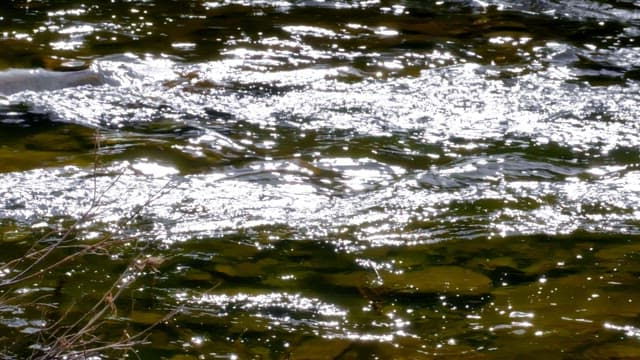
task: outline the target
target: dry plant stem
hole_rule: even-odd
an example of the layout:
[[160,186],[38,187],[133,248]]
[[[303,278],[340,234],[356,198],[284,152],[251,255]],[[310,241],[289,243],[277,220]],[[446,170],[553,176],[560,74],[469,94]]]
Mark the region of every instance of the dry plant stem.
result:
[[[114,313],[114,303],[128,287],[128,285],[134,280],[126,281],[126,277],[133,276],[128,272],[134,269],[134,264],[139,259],[134,259],[124,272],[120,276],[98,302],[84,315],[73,324],[71,326],[65,327],[65,331],[61,334],[52,334],[56,339],[51,346],[49,351],[40,358],[45,358],[58,357],[64,355],[72,357],[78,356],[82,354],[93,353],[106,350],[125,350],[144,341],[143,336],[159,324],[166,321],[180,311],[179,309],[174,310],[152,325],[140,332],[117,342],[101,346],[96,346],[89,349],[77,350],[72,349],[97,343],[99,339],[93,338],[86,340],[82,339],[88,337],[93,337],[92,333],[101,325],[105,314],[110,310]],[[86,320],[86,317],[93,312],[94,314],[90,319]]]
[[[114,180],[104,189],[98,193],[97,174],[100,162],[99,153],[101,146],[101,136],[99,130],[95,131],[95,142],[93,170],[93,194],[90,205],[80,218],[71,225],[60,239],[46,248],[34,251],[37,242],[30,248],[24,256],[8,263],[3,266],[3,270],[17,265],[25,260],[33,258],[37,256],[36,260],[15,276],[0,283],[0,287],[10,286],[17,283],[25,280],[34,276],[24,277],[24,275],[28,273],[51,254],[56,249],[64,242],[69,239],[74,230],[76,230],[80,224],[84,224],[92,218],[96,211],[100,207],[100,203],[103,198],[119,181],[123,174],[118,174]],[[56,232],[52,231],[43,236],[40,240],[48,238]]]
[[[115,302],[136,279],[138,272],[144,270],[144,266],[140,268],[139,263],[146,264],[142,253],[150,244],[138,248],[138,239],[115,239],[113,234],[106,235],[95,243],[87,245],[64,245],[72,240],[75,231],[98,215],[104,198],[120,180],[124,173],[120,173],[103,189],[99,191],[97,179],[100,162],[100,134],[97,130],[95,140],[96,145],[93,172],[93,192],[90,204],[85,212],[59,236],[57,240],[46,246],[38,248],[42,241],[60,232],[53,230],[42,237],[32,245],[25,255],[2,266],[1,270],[14,269],[22,264],[30,262],[23,270],[10,278],[0,282],[0,290],[4,290],[0,298],[0,304],[5,304],[17,298],[6,299],[12,287],[22,282],[41,276],[82,256],[99,251],[103,253],[114,247],[128,241],[138,253],[126,268],[104,293],[98,302],[70,325],[63,324],[73,309],[73,304],[52,324],[48,326],[36,335],[40,339],[35,343],[42,346],[32,354],[30,358],[47,359],[66,357],[73,358],[85,358],[90,354],[94,354],[109,350],[132,350],[133,346],[145,342],[145,335],[159,324],[165,322],[179,311],[178,309],[172,311],[160,320],[132,336],[126,335],[121,340],[109,343],[104,342],[94,334],[104,323],[108,313],[116,314]],[[119,226],[131,224],[134,219],[155,200],[164,195],[172,183],[171,179],[142,204],[134,208],[129,215],[120,221]],[[77,246],[78,250],[47,266],[45,262],[56,250],[72,248]],[[32,302],[26,306],[34,306]]]
[[[71,344],[72,343],[88,333],[88,331],[108,310],[112,309],[112,302],[119,297],[122,292],[126,289],[129,282],[123,281],[130,275],[128,272],[129,268],[128,267],[112,285],[102,297],[94,306],[63,333],[59,337],[65,339],[69,338]],[[90,313],[95,314],[79,329],[77,329]],[[76,334],[69,335],[73,330]],[[120,286],[117,284],[123,284]]]
[[[122,174],[119,174],[100,194],[97,201],[94,197],[90,206],[80,218],[69,227],[62,237],[52,244],[43,249],[34,251],[35,245],[30,248],[27,253],[22,257],[6,264],[3,269],[16,265],[26,260],[37,256],[36,260],[15,276],[0,283],[0,287],[10,286],[38,275],[47,269],[43,269],[30,275],[26,275],[47,257],[64,242],[69,239],[73,232],[75,230],[82,224],[90,220],[94,213],[99,207],[99,201],[119,180]],[[52,234],[54,232],[51,232],[43,238],[43,239]],[[104,244],[107,241],[100,241]]]
[[167,321],[181,311],[181,307],[172,311],[159,320],[149,326],[136,334],[120,341],[106,345],[92,348],[81,351],[70,352],[65,355],[72,357],[77,356],[81,354],[89,354],[96,353],[101,351],[110,350],[115,350],[119,349],[123,350],[130,349],[134,346],[144,342],[144,337],[152,330],[160,324]]
[[[125,281],[129,276],[133,277],[130,271],[136,268],[136,264],[143,258],[141,256],[133,259],[126,269],[104,294],[100,300],[88,311],[73,324],[64,328],[65,330],[60,334],[52,334],[56,339],[51,346],[52,351],[47,353],[44,358],[50,357],[53,354],[61,355],[70,352],[73,348],[81,345],[81,339],[89,335],[101,325],[101,320],[108,311],[114,309],[114,302],[128,287],[133,280]],[[160,190],[157,194],[148,198],[143,205],[139,207],[125,220],[125,224],[130,222],[145,208],[153,201],[163,195],[164,191],[172,183],[169,180]],[[65,262],[69,261],[70,257],[74,257],[79,253],[75,253],[66,258],[62,259],[58,263],[51,265],[49,270],[54,268]],[[135,338],[142,334],[137,334],[127,340],[129,342]],[[89,314],[94,314],[90,319],[86,319]],[[111,240],[110,236],[105,240]],[[85,254],[88,250],[81,252]]]
[[97,190],[97,172],[100,162],[99,153],[101,149],[101,137],[99,129],[96,129],[94,137],[95,141],[94,142],[95,146],[94,147],[94,151],[93,174],[93,181],[94,185],[93,188],[94,190],[93,199],[97,198],[96,194]]
[[[57,328],[51,333],[50,337],[55,339],[48,347],[49,349],[42,355],[34,358],[41,359],[57,358],[72,352],[79,353],[86,351],[74,351],[74,349],[83,348],[88,345],[97,343],[99,340],[92,334],[101,324],[104,315],[108,310],[113,309],[113,303],[127,287],[130,282],[124,281],[130,275],[129,271],[131,267],[129,265],[97,303],[74,323],[68,326],[59,326],[69,313],[67,312],[61,317],[52,328]],[[87,320],[88,314],[94,314],[91,318]],[[89,340],[82,339],[89,337]],[[71,307],[67,310],[70,311]]]
[[[0,283],[0,288],[13,285],[18,283],[43,274],[47,271],[57,267],[75,258],[90,252],[90,250],[96,249],[112,241],[112,235],[108,235],[96,244],[88,245],[86,248],[68,256],[52,265],[27,275],[26,274],[47,257],[56,249],[60,248],[60,245],[70,237],[73,231],[81,224],[87,221],[91,218],[93,210],[99,208],[99,203],[92,201],[91,207],[86,211],[84,215],[69,228],[62,237],[53,244],[46,248],[35,251],[31,248],[32,251],[21,258],[13,261],[3,267],[6,268],[11,265],[15,265],[29,258],[37,257],[37,259],[25,269],[15,276]],[[123,225],[132,221],[142,210],[150,205],[153,201],[162,196],[172,182],[168,181],[161,188],[156,195],[149,198],[128,217],[125,220]],[[122,174],[119,174],[99,196],[100,199],[118,182]],[[110,245],[123,243],[123,240],[110,243]],[[44,252],[44,254],[39,253]]]
[[124,241],[112,241],[111,236],[108,236],[108,238],[95,244],[86,247],[81,250],[69,255],[58,261],[31,274],[23,276],[17,280],[4,285],[12,285],[44,274],[49,271],[54,269],[78,257],[85,255],[95,248],[101,248],[105,243],[109,243],[111,240],[111,246],[117,243],[121,243]]
[[62,316],[60,316],[58,320],[52,324],[45,328],[44,328],[42,332],[39,333],[40,337],[41,343],[45,343],[45,339],[43,338],[42,334],[47,331],[53,331],[53,329],[55,329],[59,328],[63,321],[68,315],[71,311],[75,302],[72,304],[73,305],[68,307]]

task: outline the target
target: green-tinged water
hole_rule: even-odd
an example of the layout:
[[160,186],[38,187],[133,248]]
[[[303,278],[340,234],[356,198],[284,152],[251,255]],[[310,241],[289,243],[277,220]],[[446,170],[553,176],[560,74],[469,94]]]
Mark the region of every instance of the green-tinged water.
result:
[[0,10],[0,359],[55,356],[109,358],[123,356],[145,359],[608,359],[640,359],[640,3],[636,1],[555,0],[417,1],[200,1],[155,0],[103,1],[4,0]]

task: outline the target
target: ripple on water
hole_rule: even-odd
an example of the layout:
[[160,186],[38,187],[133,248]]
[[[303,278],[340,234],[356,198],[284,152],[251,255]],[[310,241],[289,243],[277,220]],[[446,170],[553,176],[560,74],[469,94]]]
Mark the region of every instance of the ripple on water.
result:
[[[578,229],[634,233],[640,205],[636,183],[640,183],[637,171],[615,171],[595,177],[589,173],[588,179],[561,174],[559,180],[504,179],[505,172],[495,173],[497,168],[480,171],[475,166],[467,170],[479,171],[480,176],[467,173],[454,173],[457,183],[454,187],[440,184],[424,186],[424,174],[417,181],[414,174],[398,173],[373,162],[352,172],[348,166],[344,169],[338,159],[325,162],[334,174],[329,177],[293,162],[270,162],[249,164],[247,168],[203,175],[178,176],[173,168],[147,160],[131,164],[123,163],[96,177],[97,192],[107,188],[100,211],[105,219],[116,221],[151,198],[155,199],[146,210],[159,226],[157,236],[169,243],[199,235],[214,235],[228,231],[273,224],[287,224],[304,236],[324,238],[330,234],[339,234],[346,228],[358,227],[363,232],[357,232],[359,240],[375,244],[377,240],[410,237],[415,240],[430,241],[456,236],[456,221],[464,229],[479,228],[471,237],[499,234],[569,233]],[[73,167],[62,169],[43,169],[20,173],[4,173],[0,191],[3,195],[2,216],[27,221],[72,214],[78,216],[90,202],[95,187],[92,174]],[[119,175],[116,180],[108,174]]]
[[[375,136],[398,132],[417,132],[425,143],[447,144],[452,137],[470,142],[482,140],[505,140],[525,137],[541,142],[552,142],[579,152],[594,151],[607,152],[621,146],[634,146],[639,143],[637,127],[633,119],[637,117],[636,84],[630,83],[625,86],[594,87],[569,83],[571,74],[556,79],[551,70],[518,77],[516,81],[486,80],[479,65],[467,65],[423,71],[420,77],[380,81],[372,80],[354,84],[342,83],[325,76],[333,70],[309,69],[269,73],[234,70],[234,62],[210,63],[202,66],[184,65],[165,59],[132,59],[126,62],[106,60],[95,65],[119,82],[120,86],[65,89],[41,93],[23,93],[11,99],[29,102],[36,108],[51,113],[55,119],[65,119],[86,125],[120,127],[129,124],[170,119],[181,121],[210,119],[207,111],[214,103],[216,111],[231,114],[236,118],[265,128],[274,128],[281,123],[280,114],[287,114],[290,124],[303,130],[328,131],[343,129],[355,136]],[[190,89],[195,80],[182,76],[196,72],[197,79],[212,84],[206,87]],[[265,90],[270,96],[262,96]]]

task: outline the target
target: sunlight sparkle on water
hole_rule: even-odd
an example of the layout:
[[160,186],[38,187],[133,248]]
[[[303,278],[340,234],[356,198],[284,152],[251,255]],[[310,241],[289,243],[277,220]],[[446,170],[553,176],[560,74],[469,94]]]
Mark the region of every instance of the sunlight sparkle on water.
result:
[[346,311],[334,305],[327,303],[315,298],[304,297],[298,294],[280,293],[269,293],[252,295],[250,294],[239,293],[234,295],[220,294],[207,294],[192,298],[193,303],[184,305],[191,306],[203,304],[216,305],[225,308],[229,306],[238,306],[248,310],[264,310],[280,308],[298,312],[310,312],[314,314],[331,317],[343,317],[347,315]]
[[71,9],[52,11],[47,12],[47,16],[52,17],[62,17],[71,15],[72,16],[79,16],[84,14],[88,11],[84,8],[74,8],[76,9]]
[[633,337],[640,339],[640,328],[629,325],[622,325],[624,326],[617,325],[607,322],[604,324],[604,328],[620,332],[623,332],[626,336]]
[[306,36],[323,37],[330,38],[336,36],[335,32],[330,30],[318,27],[306,26],[285,26],[281,29],[296,35]]
[[285,10],[291,6],[290,2],[284,1],[279,1],[257,0],[221,0],[217,1],[213,1],[205,2],[203,5],[208,8],[212,9],[227,5],[252,6],[268,6],[278,8]]
[[58,30],[59,33],[64,34],[87,34],[91,33],[95,31],[95,27],[91,25],[85,24],[81,25],[79,25],[67,27],[62,29]]
[[176,49],[179,49],[185,51],[191,51],[195,49],[197,45],[195,43],[187,42],[174,42],[176,43],[172,43],[171,46]]
[[59,41],[55,42],[51,42],[50,45],[54,50],[74,50],[82,46],[83,46],[83,41]]
[[139,161],[131,165],[131,168],[145,175],[149,175],[155,177],[165,177],[171,175],[177,174],[179,172],[175,168],[168,166],[164,166],[157,163],[150,162],[142,160],[144,161]]
[[385,37],[396,36],[400,33],[396,30],[392,29],[382,26],[375,29],[375,34]]

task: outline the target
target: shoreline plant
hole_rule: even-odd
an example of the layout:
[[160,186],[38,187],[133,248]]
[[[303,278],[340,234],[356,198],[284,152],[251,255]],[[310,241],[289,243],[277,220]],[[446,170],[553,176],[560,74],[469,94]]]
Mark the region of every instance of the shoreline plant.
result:
[[[136,357],[135,346],[146,343],[151,330],[160,324],[168,322],[179,310],[174,308],[158,321],[140,330],[132,331],[118,314],[119,305],[126,291],[148,274],[157,272],[164,259],[159,256],[151,256],[153,244],[112,232],[105,232],[95,240],[82,239],[81,233],[98,220],[104,196],[119,182],[122,174],[117,175],[105,188],[99,190],[98,177],[102,166],[100,154],[101,146],[101,134],[96,130],[94,155],[92,196],[86,210],[74,220],[62,224],[60,229],[56,224],[42,235],[27,236],[19,245],[28,248],[19,255],[0,262],[0,325],[5,325],[14,338],[0,335],[0,359],[79,359],[100,358],[106,354],[122,357],[132,354]],[[95,278],[75,276],[84,261],[90,261],[96,257],[108,257],[119,271],[112,274],[97,274]],[[65,287],[79,279],[90,284],[78,283],[72,285],[87,292],[84,296],[91,298],[91,292],[99,291],[94,304],[88,311],[79,310],[78,304],[82,299],[71,298],[68,304],[64,303]],[[123,229],[130,225],[153,201],[163,194],[170,181],[158,193],[151,196],[117,224]],[[36,325],[21,331],[11,330],[16,315],[25,315],[41,319],[32,320]],[[118,337],[104,333],[106,328],[121,328],[122,335]]]

